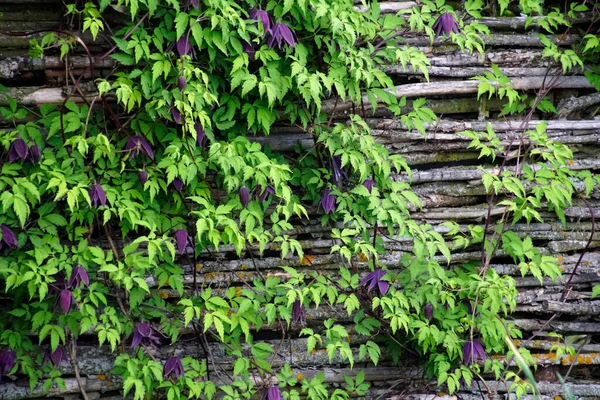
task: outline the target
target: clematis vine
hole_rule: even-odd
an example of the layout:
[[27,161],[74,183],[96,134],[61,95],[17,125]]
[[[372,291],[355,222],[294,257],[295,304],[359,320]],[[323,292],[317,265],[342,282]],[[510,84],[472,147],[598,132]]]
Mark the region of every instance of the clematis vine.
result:
[[269,197],[270,195],[274,195],[275,193],[274,187],[272,185],[268,185],[265,189],[266,190],[262,191],[262,187],[259,183],[254,189],[254,193],[258,200],[262,202],[266,201]]
[[107,198],[104,190],[100,184],[94,183],[87,192],[91,200],[93,207],[97,208],[97,207],[106,205]]
[[141,136],[134,136],[129,138],[125,145],[124,150],[129,152],[129,160],[136,156],[140,154],[140,152],[148,156],[152,160],[154,160],[153,153],[151,146],[147,139]]
[[265,396],[265,400],[283,400],[283,397],[281,392],[279,388],[275,386],[268,388],[266,393]]
[[16,353],[10,350],[4,350],[0,352],[0,384],[3,376],[7,376],[13,368],[15,364],[16,357]]
[[258,9],[252,8],[248,10],[249,19],[256,21],[261,23],[263,27],[265,35],[270,32],[272,23],[271,22],[271,18],[269,14],[265,11]]
[[11,249],[15,249],[18,245],[18,241],[17,237],[14,233],[8,226],[4,225],[0,225],[0,231],[2,236],[0,242],[0,250],[5,246]]
[[326,189],[323,193],[320,201],[318,206],[322,207],[325,214],[330,214],[330,213],[335,211],[336,197],[335,195],[331,194],[331,189]]
[[172,182],[172,185],[174,189],[178,192],[181,192],[183,188],[184,184],[182,180],[180,178],[176,177]]
[[254,61],[255,59],[255,55],[256,49],[254,44],[251,44],[245,41],[242,41],[242,44],[243,50],[248,56],[250,61]]
[[344,177],[344,172],[342,171],[341,164],[341,157],[339,156],[334,156],[330,158],[330,162],[333,178],[334,184],[339,185]]
[[177,40],[176,45],[177,51],[180,57],[182,57],[191,53],[192,49],[188,34],[184,34]]
[[305,308],[298,299],[294,301],[292,308],[292,314],[291,319],[293,323],[298,324],[304,324],[306,321],[306,310]]
[[240,201],[243,207],[246,208],[249,203],[250,199],[250,195],[249,190],[246,186],[242,186],[239,190],[239,195]]
[[475,339],[467,341],[463,347],[463,360],[465,365],[470,365],[478,362],[478,360],[484,361],[487,359],[487,355],[481,343]]
[[140,345],[147,346],[152,344],[156,344],[160,341],[159,337],[154,335],[155,331],[148,323],[140,323],[134,328],[132,341],[131,346],[132,349],[136,349]]
[[62,310],[64,314],[68,314],[70,311],[73,300],[73,296],[72,292],[68,289],[63,289],[62,291],[61,289],[58,299],[58,301]]
[[387,273],[387,271],[382,269],[378,269],[374,271],[369,273],[364,277],[360,280],[360,285],[366,288],[368,293],[374,289],[378,289],[377,290],[381,296],[385,295],[388,291],[390,286],[389,282],[382,279]]
[[372,178],[368,178],[363,182],[363,186],[371,193],[374,186],[375,186],[375,182]]
[[164,365],[163,370],[163,378],[170,377],[177,379],[181,377],[185,378],[185,372],[181,360],[177,357],[170,357]]
[[81,286],[82,282],[86,287],[90,284],[89,276],[85,268],[79,265],[72,269],[71,275],[69,279],[68,286],[73,289]]
[[432,27],[437,37],[441,35],[449,36],[452,32],[459,33],[459,28],[457,22],[455,21],[454,16],[450,13],[447,12],[438,17],[438,18],[434,23]]
[[430,322],[433,318],[434,309],[432,304],[428,303],[426,303],[423,309],[424,315]]
[[199,0],[183,0],[182,5],[182,6],[187,7],[193,7],[196,9],[200,8],[199,7]]
[[178,79],[178,86],[179,90],[183,91],[185,88],[187,84],[187,81],[185,77],[184,76],[180,76]]
[[29,148],[26,143],[23,139],[19,137],[13,141],[9,149],[9,162],[13,163],[20,160],[26,160],[29,152]]
[[182,118],[180,111],[175,107],[174,106],[171,110],[171,115],[173,119],[173,121],[177,124],[181,124],[181,120]]
[[196,144],[201,147],[205,147],[207,143],[207,139],[206,134],[201,123],[197,121],[194,125],[194,126],[196,133]]
[[146,183],[148,178],[148,174],[147,171],[143,170],[142,170],[138,172],[138,179],[140,183],[142,186]]
[[185,250],[185,249],[190,241],[189,235],[188,234],[186,230],[182,229],[178,229],[175,233],[174,236],[176,243],[178,251],[180,254],[184,254]]
[[44,356],[44,363],[48,361],[50,361],[54,366],[58,367],[62,361],[66,359],[66,355],[64,350],[62,346],[58,346],[54,352],[51,352],[50,349],[47,350],[45,355]]
[[41,150],[38,145],[35,144],[29,147],[29,154],[27,158],[32,164],[36,164],[40,161],[42,156],[41,151]]
[[269,37],[267,43],[270,48],[276,48],[281,49],[284,44],[286,44],[291,47],[295,47],[298,41],[296,36],[292,29],[287,25],[283,23],[278,23],[273,26]]

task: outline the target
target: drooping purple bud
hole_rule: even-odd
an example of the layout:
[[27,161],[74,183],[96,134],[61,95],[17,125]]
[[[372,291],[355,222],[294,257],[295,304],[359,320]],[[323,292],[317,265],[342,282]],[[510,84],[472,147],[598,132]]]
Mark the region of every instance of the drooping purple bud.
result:
[[42,153],[41,155],[41,150],[37,144],[33,144],[29,149],[29,151],[28,160],[33,164],[37,164],[41,159]]
[[79,265],[72,269],[70,278],[68,284],[69,288],[74,289],[78,287],[83,283],[86,287],[89,286],[90,282],[88,274],[85,268]]
[[300,300],[297,299],[293,304],[292,309],[292,314],[291,319],[293,323],[298,324],[304,324],[306,321],[306,311],[305,307],[301,304]]
[[472,340],[468,340],[463,347],[463,360],[465,365],[470,365],[478,362],[478,360],[484,361],[487,359],[487,355],[481,343],[478,340],[474,339]]
[[457,33],[459,32],[459,27],[455,20],[453,15],[447,12],[438,17],[438,18],[435,22],[432,27],[437,37],[441,35],[450,35],[452,32]]
[[171,110],[171,115],[173,119],[173,121],[177,124],[181,124],[181,114],[179,110],[175,107],[174,106]]
[[68,314],[70,310],[72,304],[73,298],[72,292],[67,289],[65,289],[60,292],[59,298],[59,302],[62,309],[65,314]]
[[371,193],[374,186],[375,186],[375,182],[373,179],[369,178],[363,182],[364,187]]
[[207,139],[206,134],[201,123],[199,122],[195,122],[194,126],[196,133],[196,141],[197,145],[201,147],[205,147],[207,143]]
[[242,41],[243,50],[248,56],[250,61],[254,61],[255,59],[255,54],[256,50],[254,45],[249,43],[245,41]]
[[267,45],[271,48],[276,48],[281,49],[284,44],[286,44],[291,47],[295,47],[298,41],[296,36],[292,29],[287,25],[283,23],[276,23],[273,27],[270,35],[267,41]]
[[178,192],[181,192],[183,188],[184,184],[183,182],[180,178],[176,177],[173,181],[172,184],[173,188]]
[[433,318],[433,316],[434,310],[433,305],[429,303],[426,303],[423,310],[424,314],[424,315],[430,322]]
[[191,6],[198,10],[199,6],[199,0],[184,0],[182,4],[185,7],[189,7]]
[[184,76],[180,76],[178,79],[178,87],[182,92],[185,89],[187,82],[186,78]]
[[66,355],[62,346],[58,346],[54,352],[50,352],[50,349],[47,350],[43,362],[50,361],[54,366],[58,367],[63,360],[66,359]]
[[3,376],[7,376],[13,368],[15,364],[16,357],[16,353],[10,350],[4,350],[0,352],[0,383]]
[[371,272],[361,279],[360,285],[367,288],[367,293],[376,288],[381,296],[385,295],[389,289],[390,285],[389,282],[382,279],[387,273],[387,270],[379,269]]
[[186,247],[190,240],[189,236],[186,230],[182,229],[180,229],[175,232],[174,236],[179,253],[182,254],[185,252]]
[[331,189],[326,189],[323,193],[320,201],[319,206],[323,208],[325,214],[329,214],[334,211],[335,211],[336,197],[335,195],[331,194]]
[[148,178],[148,174],[147,171],[143,170],[142,170],[138,172],[138,179],[141,185],[144,186]]
[[19,137],[13,141],[9,149],[9,162],[13,163],[19,160],[26,160],[28,155],[29,149],[26,143],[23,139]]
[[249,203],[250,199],[250,195],[249,190],[246,186],[242,186],[239,191],[239,195],[240,201],[243,207],[246,208]]
[[264,400],[283,400],[283,397],[281,392],[279,388],[275,386],[274,386],[267,389]]
[[134,328],[132,341],[131,348],[134,349],[138,347],[141,344],[145,346],[158,343],[160,339],[154,335],[154,329],[147,323],[141,323]]
[[135,136],[129,138],[125,145],[124,150],[130,152],[129,159],[131,159],[139,154],[140,152],[146,155],[153,160],[153,152],[149,142],[148,143],[147,139],[141,136]]
[[164,365],[163,372],[163,378],[171,376],[177,379],[181,377],[185,378],[185,372],[182,363],[180,359],[176,357],[170,357]]
[[18,241],[17,237],[14,233],[8,226],[4,225],[0,225],[0,231],[2,235],[2,240],[0,241],[0,245],[3,243],[9,248],[15,249],[18,245]]
[[91,200],[93,207],[97,208],[98,206],[102,205],[102,206],[106,205],[107,198],[106,197],[105,191],[103,190],[102,186],[96,183],[93,183],[88,191],[89,196]]
[[260,184],[255,187],[254,192],[254,193],[258,200],[262,202],[266,201],[269,197],[270,195],[274,195],[275,193],[274,187],[272,185],[268,185],[265,189],[266,190],[262,191],[262,187]]
[[265,11],[253,8],[252,8],[248,10],[249,18],[256,21],[261,23],[263,27],[264,31],[265,35],[266,34],[270,31],[271,27],[271,19],[269,14]]
[[180,57],[191,54],[191,48],[192,50],[191,44],[189,40],[189,35],[185,34],[180,37],[176,43],[177,50]]
[[336,185],[342,182],[343,174],[343,172],[341,168],[341,163],[342,161],[340,156],[334,156],[330,158],[330,163],[332,171],[333,179],[333,180]]

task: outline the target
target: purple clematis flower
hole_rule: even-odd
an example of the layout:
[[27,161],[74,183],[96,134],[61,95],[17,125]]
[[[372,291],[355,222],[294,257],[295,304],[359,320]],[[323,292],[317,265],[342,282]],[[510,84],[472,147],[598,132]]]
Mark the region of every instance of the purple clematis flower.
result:
[[292,309],[292,314],[291,319],[293,323],[298,324],[304,324],[306,321],[306,311],[305,307],[301,304],[300,300],[297,299],[293,304]]
[[143,186],[146,182],[148,178],[148,174],[147,171],[143,170],[138,172],[138,178],[141,185]]
[[339,156],[334,156],[330,158],[330,163],[332,171],[334,184],[335,183],[337,185],[342,182],[342,177],[343,179],[344,174],[341,168],[341,162],[342,164],[341,157]]
[[19,137],[13,141],[9,149],[9,162],[13,163],[19,160],[26,160],[28,155],[29,149],[26,143],[23,139]]
[[62,346],[58,346],[54,352],[50,352],[50,349],[47,350],[43,362],[50,361],[53,365],[58,367],[62,361],[66,359],[66,355]]
[[473,363],[477,363],[478,360],[484,361],[487,359],[487,355],[481,343],[478,340],[474,339],[466,342],[463,348],[463,359],[465,365],[469,365]]
[[178,79],[178,88],[182,91],[184,90],[187,84],[187,81],[185,77],[184,76],[180,76]]
[[252,21],[253,20],[259,21],[262,25],[264,30],[265,35],[266,34],[271,30],[271,26],[272,24],[270,15],[265,11],[258,9],[252,8],[248,10],[249,17]]
[[249,203],[250,199],[250,195],[249,190],[246,186],[242,186],[239,190],[239,195],[240,201],[243,207],[246,208]]
[[367,288],[367,293],[376,288],[381,296],[385,295],[389,289],[390,285],[387,281],[381,279],[387,274],[387,270],[379,269],[371,272],[361,279],[360,285]]
[[194,126],[196,133],[196,144],[201,147],[205,147],[207,143],[207,139],[206,134],[201,123],[197,121],[194,125]]
[[101,205],[103,206],[106,205],[106,201],[107,201],[105,192],[102,187],[102,186],[96,183],[93,183],[88,191],[88,193],[90,198],[93,206],[96,208]]
[[196,9],[200,8],[199,7],[199,0],[184,0],[182,4],[185,7],[193,7]]
[[13,368],[15,364],[16,357],[16,353],[10,350],[4,350],[0,352],[0,383],[3,376],[7,376]]
[[326,189],[323,193],[321,199],[319,203],[319,206],[323,208],[325,214],[330,214],[330,213],[335,211],[336,196],[332,194],[331,193],[331,189]]
[[40,161],[42,156],[41,151],[41,149],[35,144],[30,147],[29,148],[29,152],[28,159],[32,164],[36,164]]
[[281,392],[279,388],[275,386],[268,388],[264,398],[264,400],[283,400],[283,397]]
[[430,321],[433,319],[433,315],[434,311],[433,305],[429,303],[425,304],[423,311],[426,318]]
[[170,376],[175,377],[173,378],[177,379],[182,376],[185,380],[185,374],[183,366],[181,360],[177,357],[170,357],[166,362],[163,369],[163,378]]
[[172,182],[172,185],[174,189],[178,192],[181,192],[183,188],[184,184],[182,180],[180,178],[176,177]]
[[364,187],[371,193],[374,186],[375,186],[375,181],[371,178],[367,178],[363,183]]
[[454,16],[450,13],[445,13],[438,17],[438,18],[435,22],[432,27],[437,37],[441,35],[450,35],[452,32],[457,33],[459,32],[459,28],[457,23],[454,18]]
[[148,143],[147,139],[141,136],[133,136],[135,137],[130,137],[126,143],[124,150],[129,152],[130,150],[129,159],[131,159],[141,153],[146,155],[153,160],[153,152],[149,142]]
[[273,26],[269,37],[267,43],[270,48],[276,48],[281,49],[284,44],[286,44],[291,47],[295,47],[298,41],[296,36],[292,29],[287,25],[283,23],[278,23]]
[[254,193],[258,200],[262,202],[266,201],[269,197],[271,195],[275,195],[275,191],[273,186],[272,185],[268,185],[265,189],[266,190],[262,191],[262,187],[259,183],[254,189]]
[[189,235],[188,235],[187,231],[183,229],[180,229],[175,232],[174,236],[179,253],[182,254],[184,253],[186,247],[190,241]]
[[250,61],[254,61],[255,59],[255,55],[256,49],[254,44],[251,44],[245,41],[242,41],[242,44],[244,52],[248,55]]
[[173,121],[177,124],[181,124],[181,119],[182,117],[180,111],[175,107],[174,106],[171,110],[171,115],[173,119]]
[[177,51],[180,57],[183,57],[184,55],[188,55],[191,53],[192,47],[187,34],[184,34],[177,40],[176,45]]
[[154,329],[147,323],[141,323],[134,328],[132,341],[131,346],[132,350],[136,348],[141,344],[145,346],[158,343],[159,341],[159,337],[154,335]]
[[2,235],[2,239],[0,241],[0,250],[3,246],[3,244],[12,249],[16,248],[18,245],[18,241],[17,237],[14,233],[8,226],[4,225],[0,225],[0,231]]
[[68,286],[73,289],[79,287],[82,283],[86,286],[89,286],[90,282],[88,274],[85,268],[78,264],[72,271],[69,279]]
[[65,314],[69,314],[70,310],[73,300],[73,296],[71,291],[67,289],[65,289],[60,292],[59,297],[59,302],[62,309]]

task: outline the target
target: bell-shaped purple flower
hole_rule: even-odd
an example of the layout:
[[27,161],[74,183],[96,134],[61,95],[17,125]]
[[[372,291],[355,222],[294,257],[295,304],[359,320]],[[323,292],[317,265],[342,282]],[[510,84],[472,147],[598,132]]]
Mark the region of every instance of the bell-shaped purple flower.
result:
[[134,136],[129,138],[125,145],[124,150],[130,152],[129,159],[131,159],[136,156],[140,154],[140,152],[146,155],[153,160],[153,152],[149,142],[148,143],[147,139],[141,136]]
[[88,192],[92,205],[96,208],[101,205],[103,206],[106,205],[107,198],[106,197],[105,191],[103,190],[102,186],[96,183],[93,183],[88,191]]
[[208,141],[206,134],[201,123],[197,121],[194,125],[194,126],[196,133],[196,144],[201,147],[205,147]]
[[459,32],[459,28],[457,23],[454,18],[454,16],[450,13],[447,12],[438,17],[438,18],[435,22],[432,27],[437,37],[441,35],[450,35],[452,32],[457,33]]
[[172,182],[172,185],[174,189],[178,192],[181,192],[183,188],[184,184],[182,180],[180,178],[176,177]]
[[15,364],[16,357],[16,353],[10,350],[4,350],[0,352],[0,383],[3,376],[7,376],[13,368]]
[[469,365],[473,363],[477,363],[479,360],[484,361],[487,359],[487,355],[481,343],[478,340],[474,339],[472,340],[468,340],[463,347],[463,360],[465,365]]
[[18,245],[18,240],[16,235],[15,234],[8,226],[4,225],[0,225],[0,231],[2,235],[2,239],[0,241],[0,250],[3,246],[3,244],[12,249],[16,248]]
[[185,77],[184,76],[180,76],[178,79],[178,88],[182,91],[184,90],[187,84],[187,81]]
[[9,162],[13,163],[19,160],[26,160],[29,152],[29,148],[26,143],[23,139],[19,137],[13,141],[9,149]]
[[44,355],[44,361],[42,362],[50,361],[54,366],[58,367],[62,361],[66,359],[66,355],[63,347],[62,346],[58,346],[54,352],[51,352],[49,348]]
[[333,180],[336,185],[342,182],[342,180],[344,176],[344,174],[341,167],[341,157],[339,156],[334,156],[330,158],[330,162],[333,178]]
[[254,61],[255,59],[255,55],[256,49],[254,45],[255,44],[251,44],[245,41],[242,41],[243,50],[248,56],[250,61]]
[[185,378],[185,374],[183,366],[181,360],[177,357],[170,357],[164,365],[163,372],[163,378],[169,377],[169,376],[173,377],[177,379],[181,377]]
[[190,241],[189,235],[188,235],[187,231],[183,229],[180,229],[175,232],[174,236],[179,253],[182,254],[184,253],[187,246]]
[[90,282],[88,274],[85,268],[78,264],[72,271],[69,280],[68,284],[69,288],[74,289],[78,287],[83,283],[86,287],[89,286]]
[[293,323],[298,324],[304,324],[306,321],[306,311],[305,307],[301,304],[300,300],[297,299],[293,304],[292,309],[292,314],[291,319]]
[[60,292],[59,297],[59,303],[64,313],[67,314],[71,311],[70,310],[73,300],[73,296],[72,292],[68,289],[65,289]]
[[335,211],[336,197],[335,195],[331,194],[331,189],[326,189],[323,193],[321,199],[319,203],[319,206],[323,208],[325,214],[330,214],[330,213]]
[[133,333],[133,337],[131,347],[133,349],[137,348],[140,344],[146,346],[153,344],[157,344],[160,340],[159,337],[154,335],[155,331],[148,323],[142,323],[137,325],[134,329]]
[[148,178],[148,174],[147,171],[143,170],[142,170],[138,172],[138,179],[141,185],[143,186],[146,182]]
[[269,197],[271,195],[275,195],[275,191],[273,186],[272,185],[268,185],[263,192],[262,187],[259,183],[254,189],[254,194],[258,200],[262,202],[266,201]]
[[185,55],[189,55],[191,52],[192,48],[191,44],[189,40],[189,35],[185,34],[184,34],[177,40],[176,45],[177,51],[180,57],[184,56]]
[[37,144],[35,144],[29,147],[29,151],[28,160],[33,164],[37,164],[41,159],[42,155],[41,150]]
[[284,44],[286,44],[291,47],[295,47],[298,41],[296,36],[292,29],[287,25],[283,23],[276,23],[273,27],[269,37],[267,43],[270,48],[276,48],[281,49]]
[[423,309],[424,316],[430,321],[433,319],[433,315],[434,311],[433,305],[429,303],[426,303]]
[[375,186],[375,181],[371,178],[367,178],[363,183],[364,187],[371,193],[374,186]]
[[387,270],[379,269],[371,272],[361,279],[360,285],[367,288],[367,293],[376,288],[381,296],[385,295],[389,289],[390,285],[389,282],[382,279],[387,273]]
[[239,190],[239,195],[240,201],[243,207],[246,208],[249,203],[250,199],[250,194],[249,190],[246,186],[242,186]]
[[281,392],[279,388],[275,386],[268,388],[264,398],[264,400],[283,400],[283,397]]
[[171,115],[173,119],[173,121],[177,124],[181,124],[181,120],[182,118],[180,111],[175,107],[174,106],[171,110]]
[[256,20],[256,21],[261,23],[263,27],[264,31],[265,34],[269,32],[272,24],[270,15],[265,11],[258,9],[252,8],[248,10],[249,18],[252,20]]

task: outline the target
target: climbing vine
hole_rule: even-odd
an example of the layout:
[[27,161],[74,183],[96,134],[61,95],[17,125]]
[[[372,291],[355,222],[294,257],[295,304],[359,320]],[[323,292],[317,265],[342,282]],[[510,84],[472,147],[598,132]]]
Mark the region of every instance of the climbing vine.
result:
[[[405,37],[416,34],[455,44],[460,50],[483,52],[488,28],[477,21],[484,9],[483,2],[468,2],[465,14],[438,0],[395,14],[382,14],[376,1],[356,7],[351,0],[232,1],[228,0],[104,0],[70,3],[65,13],[81,22],[80,30],[112,44],[104,55],[93,57],[76,31],[53,31],[30,43],[32,56],[57,51],[65,60],[75,51],[85,51],[92,75],[96,62],[111,60],[116,64],[112,75],[95,80],[96,94],[82,98],[80,78],[72,80],[63,103],[27,109],[12,99],[0,111],[15,128],[0,136],[1,241],[0,376],[27,375],[33,389],[41,380],[45,389],[64,385],[58,365],[70,361],[86,398],[77,367],[77,342],[97,343],[115,353],[113,374],[121,378],[124,392],[136,398],[212,398],[218,391],[228,399],[249,398],[258,392],[270,399],[344,399],[368,393],[363,373],[346,377],[343,385],[330,386],[323,371],[299,378],[277,344],[257,338],[260,329],[276,330],[283,339],[302,337],[307,357],[324,349],[330,363],[395,363],[416,355],[425,362],[427,375],[452,393],[487,374],[512,381],[512,389],[519,395],[536,390],[527,366],[534,363],[526,349],[516,349],[512,340],[522,335],[507,317],[517,307],[515,280],[490,268],[490,260],[500,249],[514,259],[522,273],[556,280],[561,273],[556,260],[510,230],[511,223],[542,221],[542,211],[549,211],[565,222],[564,212],[576,196],[588,197],[598,184],[596,176],[568,168],[574,156],[569,148],[548,138],[543,124],[528,128],[534,109],[551,114],[557,111],[542,89],[535,98],[519,92],[496,65],[478,80],[478,95],[506,100],[502,115],[528,113],[513,137],[500,139],[490,125],[486,132],[461,131],[489,162],[503,161],[499,173],[482,170],[482,180],[492,205],[502,207],[500,219],[487,218],[485,228],[449,222],[433,226],[413,218],[422,201],[411,189],[411,168],[401,156],[391,153],[373,138],[366,120],[375,107],[387,107],[408,129],[423,132],[438,119],[422,100],[396,96],[394,80],[381,67],[392,64],[428,75],[428,60],[422,49],[404,44]],[[599,48],[597,37],[587,32],[584,47],[563,51],[542,35],[545,56],[565,73],[580,66]],[[261,145],[258,139],[282,126],[297,126],[311,136],[311,146],[298,144],[294,156]],[[319,218],[326,239],[331,241],[330,269],[322,269],[302,240],[303,222]],[[589,10],[584,4],[540,17],[546,32],[568,27],[575,13]],[[239,258],[251,259],[255,280],[240,278],[221,261]],[[451,251],[469,248],[482,250],[481,263],[455,263]],[[280,257],[284,266],[261,272],[262,256]],[[539,1],[520,1],[523,13],[543,15]],[[227,275],[223,284],[211,284],[201,277],[208,273]],[[505,360],[517,356],[523,373],[507,370]],[[338,319],[317,317],[324,307],[340,310]],[[394,245],[400,257],[385,250]],[[501,14],[510,3],[500,2]]]

